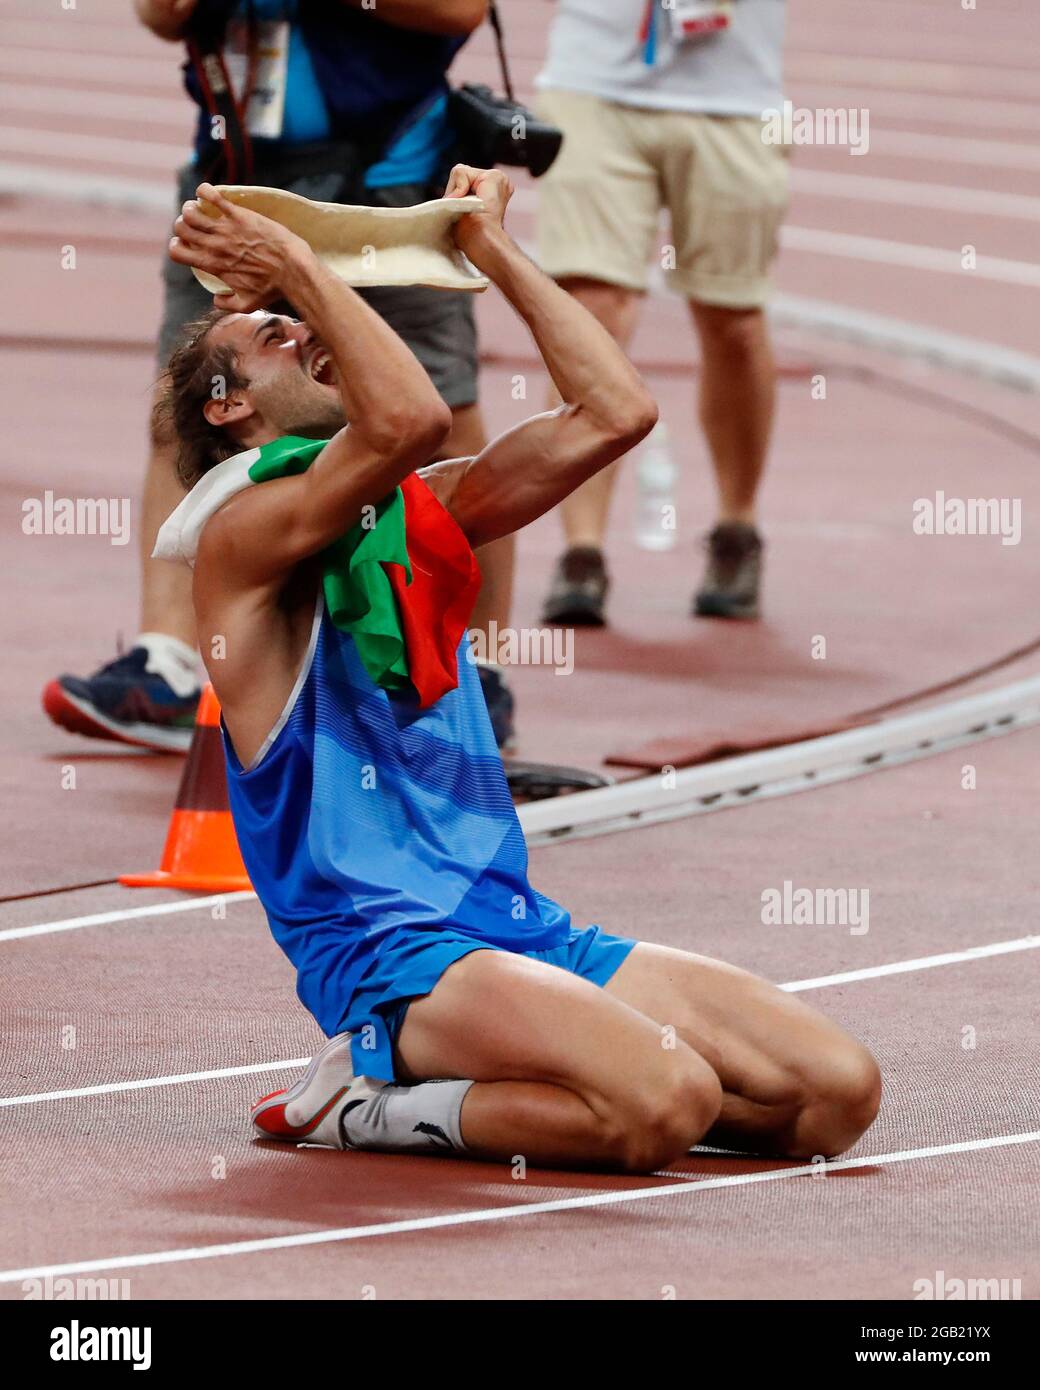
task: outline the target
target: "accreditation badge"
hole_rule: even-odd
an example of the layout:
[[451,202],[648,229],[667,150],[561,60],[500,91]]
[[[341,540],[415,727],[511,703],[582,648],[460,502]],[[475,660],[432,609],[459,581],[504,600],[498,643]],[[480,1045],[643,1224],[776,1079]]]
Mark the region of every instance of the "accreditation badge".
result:
[[665,6],[670,16],[672,38],[675,43],[682,43],[703,39],[730,27],[733,5],[732,0],[670,0],[665,0]]
[[231,20],[227,26],[224,50],[224,61],[235,97],[240,101],[245,91],[250,69],[250,33],[252,28],[257,48],[254,58],[254,84],[245,115],[245,126],[251,136],[276,139],[282,135],[286,86],[290,26],[286,20],[256,22],[251,27],[245,20]]

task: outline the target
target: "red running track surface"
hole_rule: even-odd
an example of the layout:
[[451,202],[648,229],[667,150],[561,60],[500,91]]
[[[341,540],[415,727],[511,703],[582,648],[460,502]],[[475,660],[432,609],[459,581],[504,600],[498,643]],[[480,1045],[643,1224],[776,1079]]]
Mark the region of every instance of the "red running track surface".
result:
[[[0,1107],[5,1197],[0,1266],[5,1270],[506,1209],[670,1186],[676,1195],[144,1267],[123,1270],[136,1297],[424,1297],[726,1297],[905,1298],[921,1276],[1022,1278],[1025,1298],[1038,1291],[1035,1143],[953,1152],[950,1146],[1029,1133],[1037,1127],[1036,950],[820,987],[810,998],[871,1043],[888,1079],[883,1113],[844,1171],[698,1189],[699,1179],[751,1177],[786,1165],[697,1153],[666,1178],[639,1180],[530,1171],[524,1181],[477,1163],[286,1151],[250,1141],[248,1103],[292,1074],[286,1070]],[[624,470],[611,530],[612,628],[578,637],[573,676],[527,667],[516,671],[522,756],[590,764],[643,742],[838,720],[980,668],[1036,639],[1037,549],[986,538],[914,538],[912,501],[935,493],[1020,497],[1027,527],[1038,503],[1036,397],[790,329],[777,336],[785,377],[762,513],[769,545],[765,621],[745,628],[690,621],[686,605],[699,576],[698,538],[710,522],[710,470],[693,418],[694,345],[681,304],[651,295],[634,348],[670,424],[682,471],[677,549],[648,557],[631,543],[632,469]],[[0,198],[6,290],[0,309],[0,385],[8,446],[0,485],[17,600],[4,610],[3,855],[0,931],[172,900],[91,884],[158,859],[180,764],[74,740],[42,719],[37,693],[58,670],[86,671],[135,630],[134,551],[97,538],[25,537],[16,523],[24,499],[42,493],[129,496],[141,472],[164,215],[120,212],[37,194]],[[587,921],[735,961],[777,981],[796,981],[1020,939],[1030,933],[1036,892],[1034,803],[1040,734],[1032,730],[830,788],[663,826],[533,852],[533,880]],[[1030,352],[1035,344],[1036,38],[1010,3],[944,17],[936,4],[795,0],[787,51],[795,104],[870,106],[871,155],[824,148],[797,150],[789,240],[776,269],[779,289]],[[216,921],[206,909],[0,941],[0,1099],[306,1057],[318,1040],[255,903],[235,903]],[[190,123],[171,50],[138,31],[115,0],[51,20],[23,0],[0,6],[5,97],[0,172],[49,170],[59,191],[68,178],[126,179],[161,196],[186,148]],[[481,391],[489,425],[501,429],[540,404],[544,383],[522,329],[490,294],[479,305],[486,355]],[[870,889],[870,933],[761,925],[760,894],[787,881]],[[533,626],[559,537],[552,517],[523,535],[515,624]],[[543,49],[547,4],[505,5],[519,89],[528,94]],[[970,242],[984,258],[976,274],[915,266],[915,248],[954,254]],[[459,76],[492,77],[490,40],[481,34],[462,57]],[[522,184],[511,225],[529,240],[536,187]],[[984,686],[1037,673],[1031,657],[985,678]],[[868,1160],[932,1148],[944,1152],[893,1164]],[[60,269],[60,247],[77,246],[77,271]],[[827,377],[826,401],[811,398],[812,373]],[[813,636],[827,636],[827,661],[811,659]],[[977,790],[960,786],[967,762],[977,766]],[[526,377],[527,400],[514,400],[514,374]]]

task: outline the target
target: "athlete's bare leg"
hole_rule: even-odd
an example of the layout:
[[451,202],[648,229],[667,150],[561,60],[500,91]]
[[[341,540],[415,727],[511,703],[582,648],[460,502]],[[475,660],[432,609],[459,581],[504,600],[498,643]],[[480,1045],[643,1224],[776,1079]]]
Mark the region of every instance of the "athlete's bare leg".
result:
[[666,947],[639,942],[605,987],[606,992],[669,1028],[701,1055],[718,1075],[724,1091],[721,1114],[709,1138],[727,1146],[799,1157],[830,1156],[849,1148],[872,1123],[880,1102],[881,1082],[876,1063],[868,1051],[834,1023],[793,996],[735,966]]
[[552,966],[507,953],[478,951],[451,966],[432,993],[410,1005],[398,1043],[398,1073],[404,1082],[436,1078],[474,1078],[461,1115],[466,1146],[478,1156],[565,1166],[607,1165],[645,1172],[673,1160],[702,1138],[790,1157],[832,1156],[853,1144],[873,1121],[881,1095],[878,1070],[870,1054],[836,1025],[773,986],[737,968],[668,948],[639,944],[603,990]]
[[602,1166],[648,1172],[679,1157],[711,1128],[720,1113],[721,1086],[710,1066],[684,1041],[665,1047],[661,1027],[596,986],[554,966],[507,952],[480,950],[449,966],[432,993],[410,1004],[399,1038],[395,1068],[401,1081],[462,1078],[475,1080],[462,1105],[461,1128],[466,1147],[476,1156],[508,1161],[519,1155],[541,1166]]

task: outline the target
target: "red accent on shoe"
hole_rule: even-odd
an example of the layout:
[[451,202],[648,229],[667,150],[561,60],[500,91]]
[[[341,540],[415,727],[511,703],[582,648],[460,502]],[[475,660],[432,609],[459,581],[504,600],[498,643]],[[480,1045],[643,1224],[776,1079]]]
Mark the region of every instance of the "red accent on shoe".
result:
[[50,681],[44,689],[42,696],[42,705],[44,710],[54,723],[69,731],[89,737],[100,738],[112,741],[133,741],[128,739],[122,740],[104,725],[91,719],[76,705],[68,699],[57,679]]
[[253,1120],[256,1127],[273,1136],[287,1138],[304,1138],[316,1129],[347,1091],[348,1087],[340,1087],[318,1112],[302,1125],[292,1125],[285,1118],[285,1103],[273,1106],[258,1115],[254,1113]]

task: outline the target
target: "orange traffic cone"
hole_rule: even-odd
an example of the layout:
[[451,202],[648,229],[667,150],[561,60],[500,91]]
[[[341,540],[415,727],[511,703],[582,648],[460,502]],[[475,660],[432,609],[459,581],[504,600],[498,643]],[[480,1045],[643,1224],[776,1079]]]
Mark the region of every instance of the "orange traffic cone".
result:
[[206,685],[200,699],[195,729],[177,795],[159,870],[150,873],[121,875],[119,881],[126,886],[168,887],[192,890],[227,891],[250,889],[251,885],[240,855],[228,801],[225,763],[219,724],[221,708],[211,685]]

